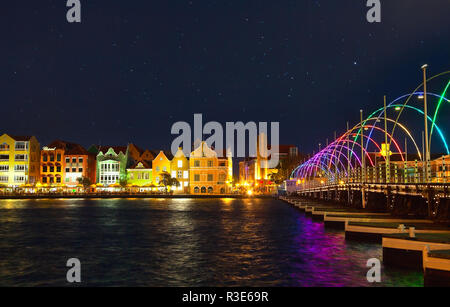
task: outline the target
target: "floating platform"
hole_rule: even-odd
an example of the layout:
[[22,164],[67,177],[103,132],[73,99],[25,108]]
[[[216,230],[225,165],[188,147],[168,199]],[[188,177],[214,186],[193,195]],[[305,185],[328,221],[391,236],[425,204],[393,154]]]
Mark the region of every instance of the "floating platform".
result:
[[439,250],[429,251],[428,248],[424,248],[423,253],[424,284],[424,286],[443,287],[450,287],[450,250]]
[[413,223],[409,221],[404,223],[396,222],[347,222],[345,225],[345,236],[346,240],[352,240],[368,242],[382,243],[382,235],[404,233],[408,233],[410,227],[415,227],[415,233],[437,233],[450,234],[450,228],[441,225],[429,223],[428,221],[418,222]]
[[439,250],[450,250],[450,234],[444,233],[415,233],[415,237],[410,237],[409,233],[404,233],[400,234],[395,234],[383,235],[382,241],[383,253],[383,263],[387,265],[419,269],[424,269],[423,262],[424,260],[423,256],[424,250],[426,248],[431,252]]
[[428,223],[432,224],[433,222],[430,220],[419,219],[399,218],[388,216],[382,216],[375,214],[356,215],[351,215],[326,214],[324,217],[324,223],[326,227],[342,229],[345,230],[345,224],[351,222],[376,222],[399,223],[405,224],[408,223]]

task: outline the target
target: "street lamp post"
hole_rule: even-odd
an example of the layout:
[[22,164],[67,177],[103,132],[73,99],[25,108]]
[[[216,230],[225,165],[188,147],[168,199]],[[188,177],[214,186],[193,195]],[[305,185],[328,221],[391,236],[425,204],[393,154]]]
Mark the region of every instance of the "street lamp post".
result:
[[385,150],[386,178],[386,183],[390,183],[390,153],[388,145],[387,128],[387,115],[386,100],[386,96],[384,96],[384,113],[385,141]]
[[430,152],[428,137],[428,129],[427,102],[427,85],[426,70],[428,66],[427,64],[426,64],[421,67],[423,71],[424,85],[424,110],[425,138],[425,174],[425,181],[427,184],[430,180],[429,172]]
[[361,108],[360,112],[361,128],[361,153],[362,169],[361,176],[362,186],[361,190],[362,196],[362,207],[364,208],[366,207],[365,196],[365,191],[364,186],[366,179],[365,159],[364,152],[364,130],[363,115],[363,111]]

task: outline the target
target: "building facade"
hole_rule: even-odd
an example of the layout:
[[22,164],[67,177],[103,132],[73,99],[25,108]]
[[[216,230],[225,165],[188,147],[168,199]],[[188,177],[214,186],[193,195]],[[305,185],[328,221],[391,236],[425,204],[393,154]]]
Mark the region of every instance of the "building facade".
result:
[[126,183],[127,177],[127,168],[130,161],[128,153],[128,146],[94,146],[89,149],[90,152],[97,151],[96,160],[96,182],[101,185],[105,187],[120,184]]
[[63,165],[65,148],[64,143],[57,141],[48,146],[44,146],[41,152],[41,165],[40,176],[41,174],[40,182],[45,185],[62,185],[63,180],[64,176],[64,169]]
[[128,186],[132,187],[136,187],[142,189],[147,188],[151,188],[153,185],[153,174],[152,165],[145,161],[141,161],[134,164],[134,165],[127,169],[127,182]]
[[162,151],[161,150],[152,162],[152,165],[154,181],[155,185],[158,186],[160,185],[163,178],[162,177],[162,173],[166,173],[171,174],[171,159],[173,158],[171,154],[167,152]]
[[0,185],[2,185],[14,188],[28,184],[33,185],[38,183],[40,171],[39,163],[40,157],[40,144],[34,136],[15,136],[4,134],[0,137]]
[[190,181],[189,185],[191,194],[224,194],[229,193],[231,184],[230,180],[230,168],[232,175],[232,164],[229,169],[229,161],[231,158],[224,157],[219,159],[217,153],[208,146],[206,142],[202,141],[196,149],[191,152],[189,162],[189,171]]
[[176,187],[172,187],[172,190],[176,193],[182,193],[189,194],[189,161],[184,154],[182,148],[178,148],[178,150],[171,162],[171,177],[176,178],[180,185],[180,186]]
[[96,177],[96,168],[95,155],[88,152],[85,148],[78,144],[59,140],[57,140],[42,148],[41,153],[41,177],[40,182],[45,185],[58,185],[70,187],[75,187],[80,184],[78,180],[80,178],[88,178],[90,183],[95,183]]

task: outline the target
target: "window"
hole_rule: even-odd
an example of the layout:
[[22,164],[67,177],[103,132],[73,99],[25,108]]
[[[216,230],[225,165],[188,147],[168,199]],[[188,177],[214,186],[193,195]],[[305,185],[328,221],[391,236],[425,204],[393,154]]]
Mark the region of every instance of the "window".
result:
[[14,178],[14,182],[25,182],[25,176],[15,176]]
[[61,161],[61,155],[59,152],[57,155],[57,161]]
[[200,161],[199,160],[195,160],[194,162],[194,166],[196,167],[200,167]]
[[61,166],[57,166],[56,169],[57,172],[61,172]]
[[176,177],[181,178],[183,177],[183,171],[179,170],[178,172],[178,176]]
[[22,150],[22,151],[27,149],[27,143],[25,142],[16,142],[15,145],[15,150]]
[[78,168],[78,172],[82,173],[83,172],[83,168]]
[[65,180],[66,183],[70,182],[70,178],[68,177],[66,177]]
[[163,168],[164,173],[165,172],[167,171],[167,167],[165,165]]
[[199,193],[199,188],[197,187],[194,188],[194,193]]
[[83,159],[81,156],[79,159],[78,157],[78,161],[81,165],[83,163]]
[[0,155],[0,161],[8,161],[9,159],[9,155]]
[[26,166],[24,165],[15,165],[14,170],[16,172],[22,172],[26,171]]
[[160,171],[160,167],[158,165],[156,168],[157,173],[158,172]]
[[221,162],[220,161],[219,166],[224,167],[226,166],[226,163],[225,162]]
[[76,172],[76,168],[73,167],[72,170],[72,172]]
[[45,165],[43,165],[43,169],[42,170],[43,172],[47,172],[47,166]]
[[204,187],[201,188],[201,193],[206,193],[206,188]]
[[0,145],[0,151],[9,151],[9,145],[5,143],[1,144]]
[[70,158],[66,157],[65,161],[66,163],[70,163]]
[[47,183],[47,177],[42,177],[42,183]]
[[54,166],[50,166],[50,172],[54,172]]
[[212,187],[208,187],[208,193],[213,193],[213,188]]
[[176,178],[176,171],[172,171],[171,176],[172,178]]
[[45,154],[43,156],[43,161],[46,162],[48,161],[48,156],[49,155]]
[[194,181],[200,181],[200,175],[199,174],[195,174],[194,177]]
[[160,181],[160,178],[158,177],[156,177],[155,180],[158,185]]
[[15,161],[27,161],[28,157],[27,155],[20,154],[16,154],[15,157]]
[[72,163],[76,163],[77,159],[76,158],[72,158]]
[[144,176],[145,174],[145,179],[148,180],[149,180],[149,173],[145,173]]
[[49,156],[51,162],[55,161],[54,160],[54,156],[55,155],[51,154]]
[[189,177],[188,173],[190,172],[186,171],[183,171],[183,177],[184,179],[188,179]]
[[134,178],[134,173],[130,173],[130,179],[133,180]]
[[66,167],[68,168],[65,168],[65,172],[67,173],[70,172],[70,168]]
[[212,160],[208,160],[208,164],[207,162],[208,167],[213,167],[213,161]]
[[177,164],[178,168],[182,168],[183,166],[183,161],[182,160],[178,160]]
[[224,173],[220,173],[222,174],[219,174],[219,181],[224,182],[226,179],[226,175]]
[[0,176],[0,182],[5,183],[7,183],[9,179],[8,176]]
[[9,170],[9,165],[0,165],[0,172],[8,172]]
[[56,181],[57,183],[61,183],[61,177],[56,177]]
[[209,181],[213,181],[213,174],[208,174],[207,179]]
[[185,181],[184,183],[184,187],[187,187],[188,185],[188,181]]
[[140,172],[137,174],[137,179],[139,180],[143,178],[140,176],[142,176]]

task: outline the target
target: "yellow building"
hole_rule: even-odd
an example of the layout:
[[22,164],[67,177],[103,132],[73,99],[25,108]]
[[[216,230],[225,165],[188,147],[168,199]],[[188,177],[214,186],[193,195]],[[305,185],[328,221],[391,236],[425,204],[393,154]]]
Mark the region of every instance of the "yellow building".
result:
[[198,147],[190,154],[189,167],[190,165],[190,183],[189,185],[191,194],[223,194],[230,193],[230,189],[232,176],[232,170],[231,157],[227,158],[227,157],[220,158],[215,151],[208,146],[206,142],[202,141]]
[[189,161],[186,157],[181,147],[180,147],[171,162],[171,177],[177,179],[180,184],[180,186],[176,188],[173,188],[174,192],[183,193],[189,193]]
[[172,155],[169,153],[165,153],[164,151],[160,151],[153,161],[152,160],[152,164],[153,176],[155,185],[159,186],[162,179],[161,173],[166,173],[171,174],[171,163]]
[[18,187],[27,184],[35,185],[39,181],[40,167],[40,145],[34,136],[12,136],[4,133],[0,138],[0,185],[6,185],[9,187]]

